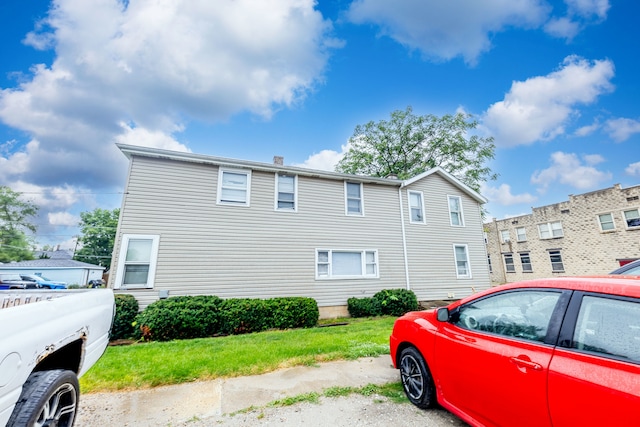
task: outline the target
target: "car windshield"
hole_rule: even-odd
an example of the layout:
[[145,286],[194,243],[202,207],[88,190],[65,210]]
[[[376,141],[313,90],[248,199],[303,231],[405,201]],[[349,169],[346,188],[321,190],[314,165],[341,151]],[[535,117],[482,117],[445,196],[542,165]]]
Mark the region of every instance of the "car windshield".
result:
[[17,274],[2,274],[1,276],[0,274],[0,279],[4,281],[20,281],[23,279]]

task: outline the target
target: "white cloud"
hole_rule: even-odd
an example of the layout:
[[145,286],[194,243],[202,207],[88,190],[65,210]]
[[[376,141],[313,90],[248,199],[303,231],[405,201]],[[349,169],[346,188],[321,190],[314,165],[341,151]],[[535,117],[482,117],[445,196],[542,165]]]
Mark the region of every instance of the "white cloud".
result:
[[596,23],[602,22],[607,17],[607,13],[610,7],[609,0],[565,0],[567,7],[567,15],[560,17],[553,17],[545,24],[544,28],[545,32],[551,36],[571,40],[588,24],[595,22]]
[[580,137],[584,137],[590,135],[602,127],[600,123],[596,121],[593,124],[581,127],[577,129],[573,134]]
[[640,132],[640,121],[632,119],[624,118],[619,118],[608,120],[605,124],[605,131],[610,135],[608,136],[616,142],[622,142],[628,139],[633,135]]
[[302,163],[291,165],[294,166],[312,169],[331,171],[334,171],[337,164],[347,152],[349,147],[348,143],[341,146],[341,153],[333,150],[323,150],[318,153],[314,153]]
[[640,162],[630,164],[626,169],[625,167],[625,173],[632,176],[636,176],[640,177]]
[[398,0],[391,2],[384,0],[355,0],[351,5],[347,15],[350,21],[359,24],[372,23],[380,27],[381,33],[410,48],[421,51],[425,56],[443,60],[448,60],[461,56],[467,63],[474,64],[479,56],[491,48],[491,35],[512,27],[527,28],[534,28],[543,24],[549,11],[547,3],[537,0],[450,0],[445,2],[416,0]]
[[480,193],[488,199],[492,203],[496,203],[500,205],[506,206],[524,203],[532,203],[536,201],[536,197],[528,193],[517,194],[517,195],[512,194],[511,186],[507,184],[502,184],[498,187],[493,187],[482,184]]
[[587,190],[596,187],[602,183],[612,178],[612,173],[600,171],[592,166],[605,160],[600,155],[589,155],[583,156],[582,161],[576,154],[572,153],[555,152],[551,156],[552,163],[550,167],[541,171],[536,171],[531,178],[532,183],[539,186],[539,191],[544,193],[551,184],[558,182],[582,190]]
[[580,25],[576,22],[567,17],[560,17],[551,19],[545,24],[544,29],[546,33],[554,37],[559,38],[563,38],[571,40],[579,33],[581,29]]
[[80,221],[80,217],[71,214],[67,212],[52,212],[48,214],[49,224],[54,225],[58,225],[74,227],[78,225]]
[[569,13],[580,16],[584,18],[588,18],[595,17],[599,19],[604,19],[607,17],[607,13],[610,8],[609,0],[564,0],[569,9]]
[[589,61],[575,56],[570,56],[565,59],[560,69],[545,76],[532,77],[525,81],[513,82],[512,87],[503,100],[495,103],[484,113],[483,124],[494,135],[497,146],[527,145],[539,141],[550,140],[565,133],[565,128],[571,117],[577,114],[577,105],[593,103],[599,96],[614,89],[610,81],[614,75],[614,67],[612,62],[608,60]]

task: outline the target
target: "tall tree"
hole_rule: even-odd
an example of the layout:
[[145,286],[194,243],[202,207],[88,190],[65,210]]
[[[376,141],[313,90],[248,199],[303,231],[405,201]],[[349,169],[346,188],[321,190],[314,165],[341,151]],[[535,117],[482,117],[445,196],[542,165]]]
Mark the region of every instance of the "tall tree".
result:
[[103,266],[110,268],[111,260],[117,228],[119,216],[119,209],[109,210],[98,208],[91,212],[82,212],[80,226],[82,234],[78,240],[82,247],[74,253],[74,259],[80,261]]
[[30,218],[36,216],[38,209],[36,205],[29,201],[21,200],[22,194],[11,189],[5,186],[0,186],[0,262],[20,261],[33,259],[33,255],[34,243],[32,238],[27,236],[26,231],[36,232],[36,226],[30,222]]
[[416,116],[410,106],[405,111],[397,110],[391,113],[391,120],[371,121],[364,125],[358,125],[350,139],[350,148],[335,168],[337,172],[383,177],[394,175],[401,179],[408,179],[434,167],[439,166],[459,179],[474,190],[479,190],[481,183],[498,178],[486,164],[494,157],[495,147],[492,139],[469,134],[477,127],[477,122],[468,115],[460,113],[439,117],[432,115]]

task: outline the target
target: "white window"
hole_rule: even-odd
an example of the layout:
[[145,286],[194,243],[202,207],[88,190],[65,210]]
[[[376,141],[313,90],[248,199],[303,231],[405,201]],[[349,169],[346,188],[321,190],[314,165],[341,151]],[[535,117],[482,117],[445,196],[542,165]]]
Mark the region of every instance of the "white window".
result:
[[316,251],[316,279],[322,279],[359,278],[378,278],[378,267],[377,250],[364,250],[360,251],[354,250],[330,250],[320,249]]
[[218,183],[218,203],[221,204],[237,205],[242,206],[249,206],[250,193],[251,171],[220,169]]
[[554,251],[549,251],[550,260],[552,267],[552,271],[555,272],[562,272],[564,271],[564,267],[561,252],[560,250],[552,250]]
[[147,288],[153,288],[155,276],[159,241],[159,236],[155,235],[127,235],[123,235],[118,262],[116,281],[114,287],[118,289]]
[[520,253],[520,259],[523,272],[532,272],[532,265],[529,253]]
[[364,215],[362,189],[362,184],[360,183],[345,182],[345,193],[346,215]]
[[506,243],[510,242],[510,235],[509,230],[500,230],[500,235],[501,241],[502,243]]
[[522,242],[527,240],[526,235],[526,231],[525,227],[519,227],[517,228],[516,229],[516,238],[518,242]]
[[504,256],[505,268],[506,272],[511,272],[511,273],[515,272],[515,266],[513,256],[513,254],[504,254]]
[[297,175],[276,174],[276,192],[275,209],[285,211],[297,211]]
[[425,223],[424,213],[423,192],[409,191],[408,194],[409,203],[410,211],[410,223]]
[[467,245],[454,245],[454,251],[456,266],[456,272],[458,278],[471,278],[471,274]]
[[632,210],[628,210],[623,212],[626,223],[627,228],[631,228],[640,227],[640,213],[638,209],[634,209]]
[[562,223],[559,221],[556,222],[546,223],[538,225],[539,234],[541,239],[549,239],[554,238],[563,237],[563,232]]
[[608,214],[602,214],[598,215],[598,219],[601,231],[605,231],[614,230],[615,228],[613,217],[611,213],[606,213]]
[[464,221],[463,217],[461,197],[457,196],[448,196],[448,201],[450,216],[450,222],[452,226],[464,226]]

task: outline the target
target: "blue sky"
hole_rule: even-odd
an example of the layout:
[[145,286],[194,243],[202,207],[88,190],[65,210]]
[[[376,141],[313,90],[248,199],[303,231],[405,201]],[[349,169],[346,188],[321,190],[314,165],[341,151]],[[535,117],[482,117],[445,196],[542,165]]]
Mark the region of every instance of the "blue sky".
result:
[[490,165],[500,178],[482,186],[489,215],[498,218],[530,212],[530,208],[567,200],[568,196],[621,184],[626,187],[640,184],[640,79],[639,30],[636,23],[640,5],[630,0],[453,0],[445,1],[405,0],[285,0],[153,1],[83,0],[26,1],[8,0],[0,4],[1,55],[0,92],[0,184],[21,192],[40,206],[38,243],[72,245],[80,212],[120,206],[128,162],[115,146],[117,142],[271,163],[274,155],[284,156],[285,164],[332,170],[357,125],[389,118],[390,112],[411,106],[416,114],[444,115],[464,111],[478,120],[477,134],[495,137],[496,157]]

